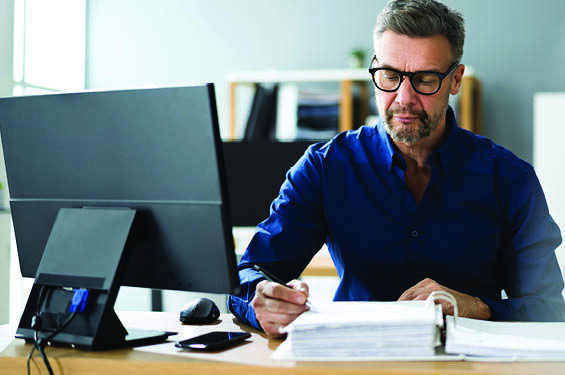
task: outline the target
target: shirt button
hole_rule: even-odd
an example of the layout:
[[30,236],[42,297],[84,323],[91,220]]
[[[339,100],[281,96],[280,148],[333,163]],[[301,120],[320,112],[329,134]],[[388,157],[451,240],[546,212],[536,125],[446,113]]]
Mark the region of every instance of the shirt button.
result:
[[413,232],[411,233],[413,237],[417,237],[418,236],[418,232],[414,230],[415,231],[411,231]]

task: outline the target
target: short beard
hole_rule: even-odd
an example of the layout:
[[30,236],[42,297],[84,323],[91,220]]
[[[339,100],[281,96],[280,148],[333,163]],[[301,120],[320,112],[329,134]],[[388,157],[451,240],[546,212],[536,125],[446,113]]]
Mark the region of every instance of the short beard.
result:
[[[443,100],[439,110],[431,115],[430,115],[424,110],[414,110],[411,105],[397,107],[393,109],[389,108],[385,113],[383,120],[387,134],[391,137],[393,141],[407,143],[415,143],[424,138],[429,136],[435,131],[446,114],[448,106],[449,94],[447,94]],[[413,116],[417,116],[421,123],[421,125],[416,128],[408,127],[395,127],[392,123],[392,119],[395,114],[403,114]]]
[[[410,106],[404,106],[392,110],[390,109],[386,111],[384,122],[386,131],[394,141],[406,143],[414,143],[430,135],[439,125],[442,116],[434,116],[431,118],[425,110],[416,111],[411,109]],[[395,114],[404,114],[418,117],[422,124],[416,128],[406,127],[402,127],[401,129],[395,128],[391,121]]]

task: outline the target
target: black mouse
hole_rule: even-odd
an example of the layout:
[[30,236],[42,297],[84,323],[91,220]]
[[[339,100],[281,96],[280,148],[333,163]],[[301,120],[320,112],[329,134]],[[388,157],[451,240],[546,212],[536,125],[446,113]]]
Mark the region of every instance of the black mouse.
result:
[[201,298],[197,298],[191,301],[184,306],[180,313],[180,321],[184,324],[208,324],[214,322],[219,318],[220,314],[219,308],[217,306],[212,300],[203,297]]

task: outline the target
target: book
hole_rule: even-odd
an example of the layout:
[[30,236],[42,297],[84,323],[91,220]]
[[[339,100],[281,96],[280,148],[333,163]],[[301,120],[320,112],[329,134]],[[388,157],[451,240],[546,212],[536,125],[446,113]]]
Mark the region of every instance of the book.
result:
[[[340,92],[335,90],[315,89],[308,89],[300,88],[295,84],[284,83],[280,85],[278,93],[276,128],[276,138],[285,141],[300,140],[321,141],[330,139],[340,132],[340,124],[343,120],[340,116],[342,98]],[[351,130],[355,129],[364,124],[366,120],[361,98],[361,94],[352,94],[353,104],[353,126]]]
[[278,85],[267,87],[258,83],[256,88],[250,111],[245,130],[243,139],[246,141],[257,140],[270,140],[274,138],[276,130],[277,108]]
[[296,84],[281,84],[278,94],[276,128],[276,138],[280,140],[290,141],[295,140],[310,140],[314,141],[330,139],[338,133],[339,111],[339,106],[340,98],[339,93],[332,91],[301,90]]
[[318,139],[316,140],[328,139],[334,136],[338,133],[339,123],[339,112],[340,98],[337,92],[318,91],[310,90],[311,91],[300,90],[297,103],[297,126],[296,139]]

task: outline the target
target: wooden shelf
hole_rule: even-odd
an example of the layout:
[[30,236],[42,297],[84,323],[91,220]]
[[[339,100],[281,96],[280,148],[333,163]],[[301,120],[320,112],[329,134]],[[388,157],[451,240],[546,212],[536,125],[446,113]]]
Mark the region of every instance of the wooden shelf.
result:
[[474,76],[463,76],[463,78],[459,100],[458,123],[460,127],[471,131],[477,134],[481,134],[482,130],[482,114],[481,91],[481,85],[479,80]]

